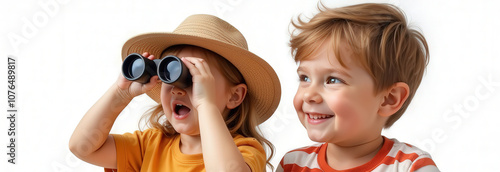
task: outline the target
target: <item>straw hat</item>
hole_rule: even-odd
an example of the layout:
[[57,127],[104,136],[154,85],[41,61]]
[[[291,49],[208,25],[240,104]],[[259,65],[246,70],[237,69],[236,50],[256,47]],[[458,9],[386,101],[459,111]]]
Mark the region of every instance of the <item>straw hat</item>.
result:
[[[248,89],[247,98],[256,106],[252,107],[259,114],[258,121],[259,124],[268,119],[275,111],[279,103],[281,95],[281,87],[277,75],[271,66],[265,61],[258,56],[249,51],[246,41],[243,35],[234,27],[220,18],[211,15],[200,14],[190,16],[183,21],[173,32],[161,33],[149,33],[136,36],[128,40],[124,45],[122,49],[122,61],[129,53],[139,53],[148,52],[156,57],[160,57],[162,52],[167,48],[174,45],[183,44],[195,45],[212,51],[220,55],[225,58],[235,66],[242,74],[246,82]],[[161,83],[146,94],[157,102],[161,104],[160,97]]]

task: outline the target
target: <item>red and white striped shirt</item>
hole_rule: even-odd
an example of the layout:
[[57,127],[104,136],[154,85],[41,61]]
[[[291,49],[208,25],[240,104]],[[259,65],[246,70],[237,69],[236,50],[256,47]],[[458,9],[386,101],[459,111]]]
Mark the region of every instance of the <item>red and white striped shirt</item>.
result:
[[[384,143],[382,147],[372,160],[360,166],[345,170],[339,170],[343,172],[358,171],[386,172],[389,171],[407,171],[411,172],[418,171],[439,171],[431,157],[427,152],[423,151],[416,147],[405,143],[400,142],[395,139],[389,139],[384,136]],[[277,172],[330,172],[330,171],[334,172],[338,171],[329,166],[326,160],[326,153],[327,143],[319,144],[320,143],[314,145],[293,150],[285,154],[276,171]]]

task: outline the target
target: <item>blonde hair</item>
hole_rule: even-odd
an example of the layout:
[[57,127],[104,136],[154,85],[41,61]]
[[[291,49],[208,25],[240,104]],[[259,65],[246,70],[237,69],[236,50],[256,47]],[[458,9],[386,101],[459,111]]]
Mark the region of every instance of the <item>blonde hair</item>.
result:
[[[253,109],[254,104],[246,97],[239,106],[229,111],[227,116],[225,119],[225,123],[233,137],[238,134],[247,137],[251,137],[257,139],[262,145],[266,144],[270,151],[270,155],[265,162],[273,169],[274,167],[270,164],[270,160],[274,154],[274,147],[272,143],[261,135],[258,130],[258,124],[257,119],[258,115]],[[190,47],[196,47],[204,50],[204,55],[208,57],[212,57],[216,60],[207,60],[207,62],[217,67],[228,82],[229,84],[233,85],[242,84],[240,83],[246,84],[244,78],[237,68],[224,58],[218,54],[209,50],[200,47],[189,45],[176,45],[168,48],[163,52],[163,56],[168,55],[176,55],[185,48]],[[150,109],[147,113],[143,115],[141,119],[146,121],[146,125],[152,128],[160,129],[166,136],[171,137],[178,134],[170,123],[164,117],[163,109],[160,102],[158,105]]]
[[[333,50],[337,59],[341,65],[345,67],[339,52],[341,44],[346,44],[352,51],[354,56],[359,63],[371,76],[375,84],[375,94],[389,87],[398,82],[403,82],[408,84],[410,91],[408,98],[401,108],[386,121],[385,128],[392,126],[402,115],[410,103],[421,82],[425,68],[429,60],[429,52],[427,42],[422,34],[408,26],[404,15],[402,11],[394,5],[384,4],[367,3],[338,8],[327,8],[322,4],[317,6],[320,12],[307,22],[302,20],[298,17],[297,22],[292,21],[292,25],[296,28],[293,32],[290,43],[293,59],[297,62],[310,58],[313,53],[328,39],[331,41]],[[301,33],[295,34],[298,30]]]

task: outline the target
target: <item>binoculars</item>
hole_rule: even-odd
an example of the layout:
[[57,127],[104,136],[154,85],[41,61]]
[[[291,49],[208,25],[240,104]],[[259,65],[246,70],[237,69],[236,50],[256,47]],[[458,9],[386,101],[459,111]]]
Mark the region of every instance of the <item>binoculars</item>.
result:
[[192,86],[192,77],[188,69],[184,64],[178,57],[171,55],[166,56],[162,59],[150,60],[137,53],[132,53],[127,56],[123,62],[122,67],[122,73],[124,77],[128,80],[143,83],[148,83],[151,77],[158,74],[160,80],[165,83],[173,85],[180,88],[186,88]]

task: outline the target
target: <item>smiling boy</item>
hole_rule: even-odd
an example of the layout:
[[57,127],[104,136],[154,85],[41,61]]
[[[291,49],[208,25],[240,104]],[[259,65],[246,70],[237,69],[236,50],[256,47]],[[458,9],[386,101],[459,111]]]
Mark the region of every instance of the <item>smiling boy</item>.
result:
[[300,33],[292,35],[291,46],[294,59],[299,65],[297,71],[300,81],[293,103],[302,124],[306,129],[310,140],[323,143],[290,151],[281,160],[277,171],[439,171],[428,153],[408,144],[381,135],[383,128],[388,128],[401,117],[411,101],[422,79],[424,71],[429,59],[427,43],[422,34],[408,27],[403,13],[396,6],[385,4],[362,4],[331,9],[325,7],[307,23],[301,20],[292,23]]

